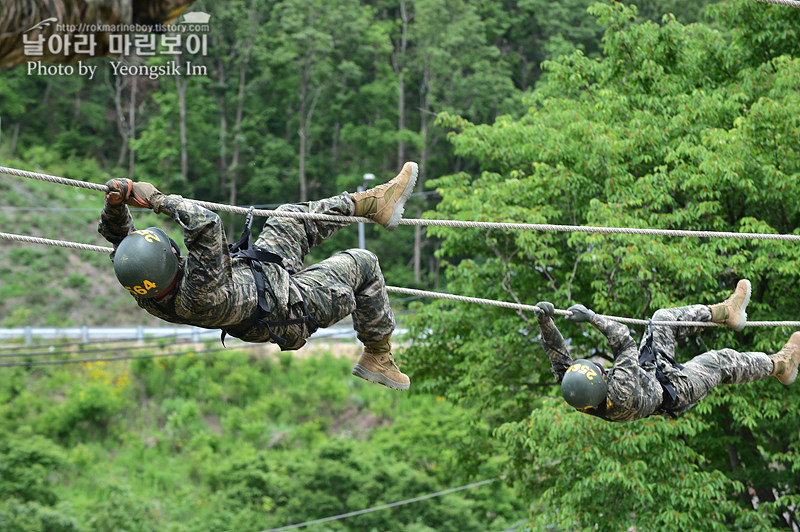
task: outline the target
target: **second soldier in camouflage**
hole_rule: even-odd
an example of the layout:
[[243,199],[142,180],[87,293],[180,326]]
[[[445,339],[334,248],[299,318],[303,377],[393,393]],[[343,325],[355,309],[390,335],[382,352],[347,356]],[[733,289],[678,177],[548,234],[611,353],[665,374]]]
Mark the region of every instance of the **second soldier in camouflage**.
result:
[[[553,304],[541,301],[537,306],[543,311],[538,314],[542,344],[551,362],[552,372],[561,386],[566,401],[582,412],[610,421],[623,422],[638,420],[655,414],[676,414],[691,408],[719,384],[754,382],[775,375],[783,384],[790,384],[796,376],[800,355],[800,332],[794,333],[787,344],[773,356],[758,352],[738,352],[732,349],[712,350],[697,356],[682,365],[674,362],[674,351],[679,338],[699,332],[705,327],[695,326],[651,325],[638,346],[625,325],[596,314],[582,305],[572,305],[567,321],[588,322],[607,337],[614,359],[614,366],[608,369],[586,360],[572,360],[563,337],[553,322]],[[751,291],[749,281],[741,280],[731,298],[722,303],[710,306],[697,305],[657,310],[651,321],[713,322],[727,325],[740,331],[746,323],[746,308]],[[642,356],[649,352],[653,357]]]

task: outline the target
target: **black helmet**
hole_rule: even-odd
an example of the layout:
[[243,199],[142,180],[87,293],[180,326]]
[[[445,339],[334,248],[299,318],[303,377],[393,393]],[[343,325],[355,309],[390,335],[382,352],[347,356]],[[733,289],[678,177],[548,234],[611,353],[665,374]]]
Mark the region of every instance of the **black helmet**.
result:
[[144,230],[134,231],[124,238],[115,252],[113,260],[115,274],[120,283],[136,297],[145,299],[154,297],[169,288],[177,274],[179,261],[177,256],[173,249],[173,242],[162,229],[151,227]]
[[561,385],[562,394],[567,403],[578,409],[584,409],[588,407],[597,407],[607,396],[607,385],[600,369],[597,365],[590,361],[582,359],[578,359],[568,368],[563,378]]

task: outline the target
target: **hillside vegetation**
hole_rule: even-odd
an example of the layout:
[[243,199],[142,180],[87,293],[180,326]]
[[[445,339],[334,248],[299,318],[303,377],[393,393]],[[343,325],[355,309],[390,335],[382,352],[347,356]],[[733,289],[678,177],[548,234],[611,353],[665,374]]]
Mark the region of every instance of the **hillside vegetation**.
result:
[[[117,281],[108,254],[0,239],[0,327],[39,326],[73,326],[154,325],[162,323],[141,310]],[[92,190],[26,179],[4,177],[0,182],[0,197],[4,198],[0,211],[0,227],[7,233],[104,246],[111,246],[96,231],[103,204],[103,194]],[[43,168],[27,161],[4,159],[2,165],[102,183],[111,178],[90,161],[60,163],[51,162]],[[137,227],[160,226],[182,243],[175,224],[167,218],[140,209],[134,214]]]
[[[0,78],[0,158],[11,165],[100,183],[112,175],[151,181],[165,192],[232,204],[276,204],[352,191],[372,172],[380,183],[412,159],[423,169],[405,217],[800,235],[800,10],[747,0],[691,3],[663,0],[638,8],[614,1],[467,0],[237,0],[223,3],[195,2],[215,21],[207,55],[194,58],[210,75],[186,78],[131,79],[26,76],[19,68]],[[0,384],[0,530],[258,530],[389,502],[503,474],[504,481],[441,499],[319,526],[319,530],[504,531],[525,517],[530,530],[800,530],[800,382],[787,388],[774,379],[721,387],[677,419],[654,417],[619,425],[575,412],[559,396],[533,313],[427,299],[411,303],[410,338],[397,357],[414,384],[404,396],[350,378],[354,353],[345,359],[231,352],[71,367],[3,367]],[[391,233],[367,226],[367,246],[379,256],[388,284],[529,304],[547,299],[563,310],[576,302],[613,316],[648,318],[661,307],[721,302],[742,277],[751,280],[750,320],[798,320],[800,245],[778,240],[406,227]],[[117,285],[106,256],[1,242],[2,323],[114,324],[149,320]],[[3,197],[13,206],[90,208],[86,211],[1,210],[3,230],[95,243],[100,198],[93,193],[2,176]],[[678,362],[716,348],[775,353],[794,331],[785,327],[752,327],[739,332],[716,327],[678,343]],[[614,364],[608,342],[597,330],[557,318],[573,356]],[[312,262],[356,243],[355,229],[340,232],[308,258]],[[139,226],[164,222],[148,212],[137,212]],[[230,233],[240,230],[241,217],[224,217]]]
[[[105,532],[116,529],[143,532],[255,531],[321,518],[416,497],[475,481],[460,468],[455,453],[468,429],[468,414],[439,397],[401,394],[349,375],[357,347],[351,343],[345,358],[334,357],[323,348],[301,355],[276,355],[273,349],[234,349],[205,354],[206,346],[143,349],[135,355],[185,353],[179,356],[51,367],[3,368],[0,372],[0,531]],[[481,487],[331,523],[316,530],[453,531],[503,530],[524,516],[526,510],[501,481]],[[496,478],[500,474],[502,459],[488,456],[476,479]],[[69,349],[56,347],[55,359],[63,359]],[[118,354],[112,345],[106,355]]]

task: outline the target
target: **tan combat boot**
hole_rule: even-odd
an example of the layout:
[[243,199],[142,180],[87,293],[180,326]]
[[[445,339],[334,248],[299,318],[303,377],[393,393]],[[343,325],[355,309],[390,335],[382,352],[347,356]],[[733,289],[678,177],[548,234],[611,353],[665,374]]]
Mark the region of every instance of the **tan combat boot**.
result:
[[739,281],[734,292],[728,299],[721,303],[710,306],[712,314],[712,322],[726,325],[737,331],[741,331],[745,326],[747,319],[747,315],[745,310],[749,302],[751,294],[751,285],[749,280],[745,279]]
[[796,379],[800,362],[800,331],[792,334],[786,345],[777,353],[770,357],[774,364],[774,368],[771,375],[776,377],[779,381],[785,385],[792,384]]
[[376,343],[364,344],[364,350],[358,362],[352,370],[352,374],[371,382],[382,384],[390,388],[404,391],[410,388],[410,378],[401,372],[395,362],[391,351],[390,334],[382,340]]
[[355,216],[361,216],[369,218],[382,225],[388,230],[393,231],[398,225],[403,213],[405,203],[412,193],[418,174],[418,165],[413,162],[406,162],[399,174],[393,179],[386,183],[364,191],[352,194],[356,207]]

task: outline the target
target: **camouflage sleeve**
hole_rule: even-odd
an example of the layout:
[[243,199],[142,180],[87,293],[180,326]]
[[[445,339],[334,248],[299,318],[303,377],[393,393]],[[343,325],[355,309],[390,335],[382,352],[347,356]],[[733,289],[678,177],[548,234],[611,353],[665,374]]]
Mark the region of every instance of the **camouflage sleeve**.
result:
[[127,205],[123,204],[114,206],[106,202],[98,226],[98,232],[113,245],[115,250],[123,239],[131,232],[137,229],[134,225]]
[[595,314],[590,323],[597,329],[607,337],[610,347],[614,356],[614,366],[619,371],[634,370],[638,369],[638,349],[636,344],[630,334],[628,327],[618,322],[613,321],[598,314]]
[[[140,34],[158,30],[158,25],[171,23],[194,0],[159,0],[155,1],[121,0],[3,0],[0,21],[0,67],[10,67],[30,61],[40,61],[52,63],[65,63],[108,54],[110,49],[110,36],[109,27],[119,28],[123,25],[136,25],[140,28],[144,26],[146,31],[136,30]],[[83,53],[71,52],[52,53],[46,44],[53,35],[60,35],[65,42],[82,44],[79,48],[89,49]],[[41,53],[25,53],[26,44],[32,50],[41,48]]]
[[188,253],[184,268],[185,283],[189,285],[190,289],[199,292],[208,293],[230,282],[232,278],[231,261],[223,225],[218,215],[192,201],[177,195],[166,195],[157,211],[169,215],[183,228],[184,240]]
[[557,382],[561,382],[566,371],[573,361],[567,349],[566,344],[562,335],[555,325],[552,318],[546,315],[540,314],[538,320],[541,332],[541,343],[551,362],[551,370],[556,378]]

